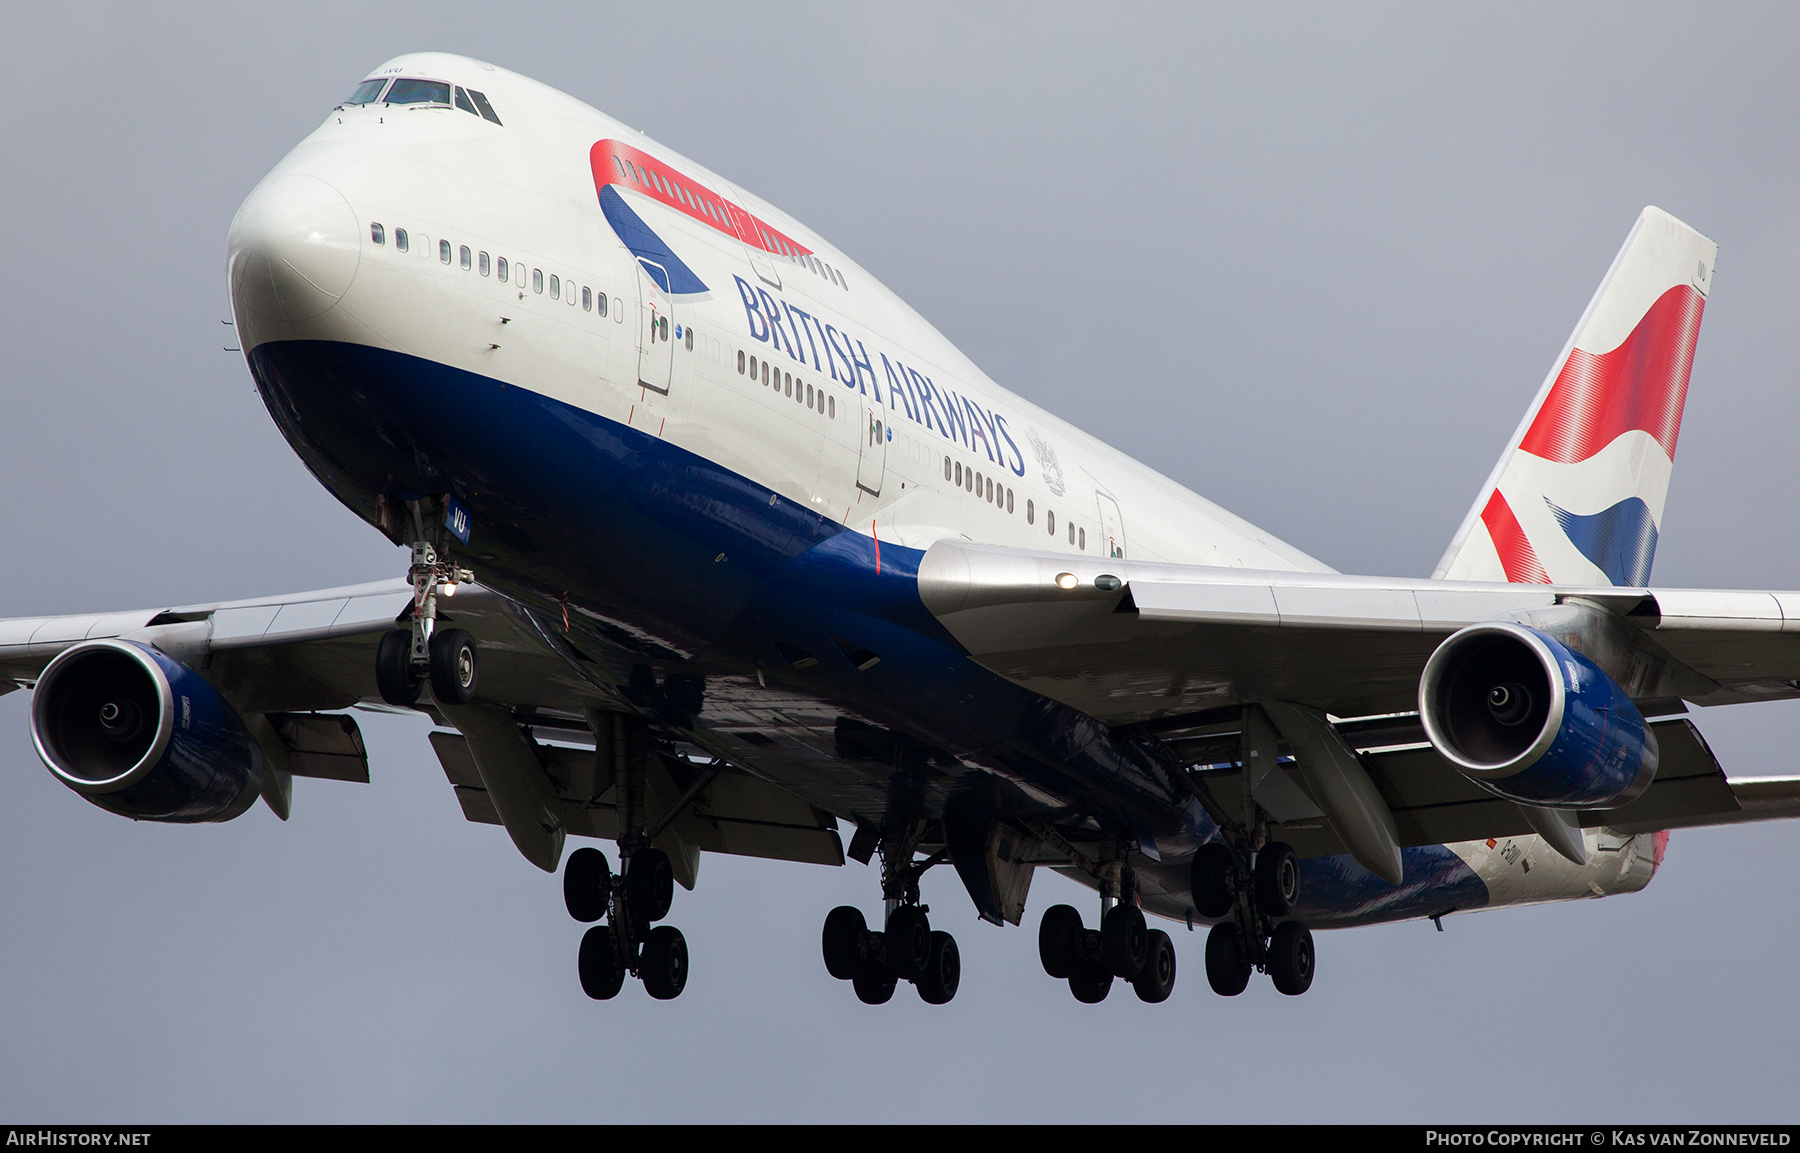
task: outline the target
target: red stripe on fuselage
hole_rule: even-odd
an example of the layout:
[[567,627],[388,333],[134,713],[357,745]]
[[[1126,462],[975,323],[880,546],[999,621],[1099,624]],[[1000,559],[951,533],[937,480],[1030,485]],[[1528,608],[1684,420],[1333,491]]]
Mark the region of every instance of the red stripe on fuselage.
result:
[[597,142],[590,151],[590,161],[597,194],[608,184],[618,185],[661,202],[726,235],[774,255],[791,258],[811,254],[812,250],[735,204],[709,191],[703,185],[659,160],[622,142],[609,139]]
[[1626,432],[1636,429],[1653,435],[1673,461],[1704,299],[1691,285],[1676,285],[1665,292],[1646,312],[1628,337],[1613,351],[1598,354],[1573,349],[1519,447],[1536,457],[1573,464],[1593,456]]
[[1480,516],[1498,553],[1507,581],[1513,583],[1550,583],[1550,579],[1510,506],[1499,490],[1495,488]]

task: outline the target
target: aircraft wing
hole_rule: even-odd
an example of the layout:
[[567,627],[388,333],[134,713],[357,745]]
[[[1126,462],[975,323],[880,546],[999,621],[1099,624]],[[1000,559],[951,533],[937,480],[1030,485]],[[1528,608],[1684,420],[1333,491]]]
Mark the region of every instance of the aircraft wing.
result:
[[[920,593],[926,606],[981,665],[1032,691],[1072,705],[1112,725],[1119,735],[1160,743],[1186,765],[1203,798],[1229,813],[1238,806],[1238,706],[1247,701],[1284,701],[1311,706],[1339,719],[1336,727],[1361,760],[1390,811],[1401,846],[1521,834],[1533,830],[1521,808],[1479,788],[1431,749],[1417,718],[1418,686],[1426,660],[1448,635],[1466,626],[1517,613],[1551,613],[1560,606],[1583,603],[1619,619],[1638,653],[1658,664],[1655,693],[1638,701],[1648,717],[1686,712],[1683,700],[1705,705],[1800,697],[1800,592],[1665,590],[1371,578],[1330,574],[1242,570],[1029,552],[960,541],[940,541],[929,548],[919,568]],[[1633,831],[1800,816],[1800,777],[1728,779],[1694,727],[1678,716],[1653,723],[1663,755],[1655,785],[1623,809],[1582,813],[1581,823]],[[1303,857],[1344,851],[1298,774],[1287,771],[1267,806]]]
[[1642,634],[1642,643],[1671,657],[1667,697],[1706,705],[1800,697],[1800,592],[1668,590],[1422,580],[1218,568],[1037,553],[958,541],[940,541],[929,548],[918,572],[923,603],[982,665],[1016,683],[1115,725],[1145,722],[1259,699],[1307,703],[1342,718],[1416,710],[1418,682],[1425,662],[1444,637],[1468,625],[1578,601],[1604,608]]
[[[293,776],[368,782],[368,757],[355,717],[343,710],[408,713],[382,702],[374,675],[376,644],[410,610],[412,587],[401,579],[250,600],[135,611],[0,620],[0,693],[32,687],[49,662],[72,645],[114,638],[149,645],[200,672],[234,707],[273,768],[262,795],[284,820],[290,798],[284,779]],[[470,631],[481,651],[481,705],[440,708],[426,695],[415,708],[448,731],[433,733],[431,743],[468,821],[505,825],[533,862],[545,864],[544,829],[552,826],[559,853],[561,834],[615,837],[613,788],[596,786],[596,754],[586,710],[617,710],[619,703],[593,665],[510,601],[478,585],[464,584],[454,597],[439,599],[439,623]],[[649,822],[680,806],[663,837],[681,880],[690,885],[698,850],[834,864],[844,861],[834,818],[765,780],[690,748],[653,766],[647,785]],[[523,788],[538,806],[521,828],[505,820],[490,787],[517,795]]]

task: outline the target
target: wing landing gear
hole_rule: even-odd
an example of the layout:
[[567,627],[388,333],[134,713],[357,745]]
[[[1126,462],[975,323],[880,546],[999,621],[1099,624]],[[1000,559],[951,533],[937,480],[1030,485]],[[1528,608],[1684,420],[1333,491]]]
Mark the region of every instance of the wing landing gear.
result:
[[644,809],[645,775],[651,748],[644,724],[608,715],[605,726],[596,728],[596,739],[612,741],[619,769],[620,872],[613,873],[602,851],[588,846],[571,853],[564,869],[564,901],[571,916],[580,922],[606,921],[586,931],[577,961],[582,988],[592,998],[602,1000],[618,995],[627,974],[638,976],[651,998],[670,1001],[683,993],[689,974],[689,955],[684,935],[674,926],[658,924],[671,910],[675,882],[672,863],[666,853],[650,844],[659,828],[647,828]]

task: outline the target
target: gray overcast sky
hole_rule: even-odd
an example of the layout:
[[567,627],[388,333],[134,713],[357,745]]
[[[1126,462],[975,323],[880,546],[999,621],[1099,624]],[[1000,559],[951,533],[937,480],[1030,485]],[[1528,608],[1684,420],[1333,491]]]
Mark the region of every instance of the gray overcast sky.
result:
[[[0,492],[0,616],[193,602],[398,576],[403,559],[313,482],[272,427],[225,326],[224,233],[240,199],[376,63],[407,50],[463,51],[549,82],[643,129],[805,219],[910,300],[996,378],[1345,571],[1428,574],[1642,205],[1658,203],[1721,243],[1720,272],[1701,336],[1655,577],[1663,585],[1800,588],[1800,526],[1789,495],[1800,398],[1791,348],[1800,275],[1794,128],[1800,24],[1788,6],[1080,6],[506,5],[16,6],[0,39]],[[1035,962],[1035,916],[1084,892],[1047,873],[1034,886],[1026,932],[980,926],[948,870],[929,876],[925,896],[962,945],[965,981],[953,1005],[864,1007],[818,960],[818,925],[834,903],[878,904],[875,874],[710,857],[671,918],[689,936],[694,978],[679,1002],[584,999],[558,882],[525,864],[499,829],[465,823],[417,722],[365,716],[374,783],[300,782],[288,825],[261,808],[226,826],[163,827],[111,818],[55,784],[30,751],[24,692],[0,703],[0,1120],[1796,1120],[1800,823],[1676,834],[1654,884],[1639,896],[1322,935],[1314,990],[1289,1000],[1260,979],[1231,1001],[1206,989],[1199,934],[1176,933],[1182,979],[1168,1004],[1146,1007],[1120,987],[1101,1007],[1078,1006]],[[1730,772],[1794,772],[1800,707],[1766,706],[1697,717]]]

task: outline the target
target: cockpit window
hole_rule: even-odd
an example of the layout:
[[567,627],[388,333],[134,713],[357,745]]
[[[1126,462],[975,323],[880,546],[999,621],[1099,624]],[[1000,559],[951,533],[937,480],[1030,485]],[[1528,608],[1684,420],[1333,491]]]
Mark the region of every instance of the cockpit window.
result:
[[451,105],[452,100],[450,84],[438,81],[402,78],[395,80],[386,97],[386,103],[396,105],[431,104]]
[[481,116],[497,126],[504,126],[487,98],[482,92],[470,89],[468,94],[479,110]]
[[464,89],[459,86],[455,89],[455,104],[457,108],[470,114],[479,116],[479,113],[473,105]]
[[375,102],[387,82],[386,78],[366,80],[358,85],[351,95],[344,103],[348,105],[364,105]]

